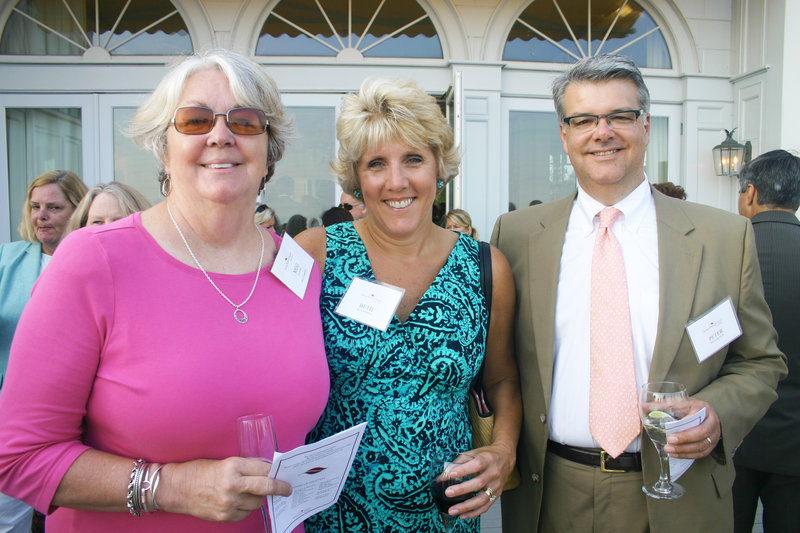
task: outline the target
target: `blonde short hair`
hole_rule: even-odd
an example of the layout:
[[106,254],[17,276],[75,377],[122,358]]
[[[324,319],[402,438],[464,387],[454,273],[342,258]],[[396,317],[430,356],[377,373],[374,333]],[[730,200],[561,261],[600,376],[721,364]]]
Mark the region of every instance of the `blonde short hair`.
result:
[[39,242],[35,232],[31,218],[31,210],[30,201],[33,190],[38,187],[50,184],[54,184],[58,185],[64,195],[73,208],[77,206],[87,191],[87,187],[81,179],[74,172],[62,170],[53,170],[40,175],[32,181],[28,188],[25,202],[23,209],[21,221],[18,227],[18,231],[22,239],[34,243]]
[[437,163],[437,177],[447,183],[458,173],[460,154],[454,143],[453,132],[435,99],[412,81],[371,78],[363,82],[358,93],[351,93],[343,96],[340,115],[337,121],[338,154],[332,165],[332,169],[344,191],[351,195],[359,186],[357,171],[358,161],[366,151],[374,150],[395,139],[412,148],[428,147],[433,153]]
[[186,83],[191,76],[202,71],[217,69],[227,78],[231,91],[239,106],[252,107],[264,110],[269,121],[267,140],[268,170],[265,181],[274,174],[275,163],[282,158],[286,143],[291,137],[293,132],[291,120],[286,113],[276,84],[261,66],[245,56],[229,50],[210,50],[189,56],[172,66],[153,92],[138,109],[131,122],[128,132],[138,145],[152,152],[162,167],[165,163],[167,131]]
[[122,210],[126,216],[138,211],[142,211],[151,207],[150,202],[137,190],[130,186],[119,182],[113,181],[107,184],[100,183],[91,188],[82,199],[75,210],[70,220],[67,230],[69,232],[86,226],[88,219],[88,214],[93,201],[102,193],[107,193],[114,197],[118,202]]
[[[275,211],[270,207],[264,204],[260,204],[256,209],[254,216],[254,220],[257,225],[262,225],[271,219],[276,216]],[[263,206],[263,208],[260,207]]]
[[472,222],[471,217],[468,212],[460,209],[452,209],[447,214],[445,218],[446,221],[453,221],[457,226],[467,228],[467,234],[476,240],[480,240],[478,230],[472,226]]

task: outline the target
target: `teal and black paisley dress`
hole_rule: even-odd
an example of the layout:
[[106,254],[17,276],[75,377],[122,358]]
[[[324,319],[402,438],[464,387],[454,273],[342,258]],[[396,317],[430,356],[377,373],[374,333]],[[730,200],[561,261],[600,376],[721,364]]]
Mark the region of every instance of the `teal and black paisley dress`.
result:
[[[351,222],[327,227],[327,253],[322,285],[321,308],[326,349],[331,375],[331,387],[328,405],[308,441],[315,441],[362,422],[368,423],[348,480],[336,505],[306,520],[306,532],[326,533],[385,532],[412,533],[445,531],[430,494],[434,458],[453,455],[471,449],[471,427],[467,412],[468,389],[481,364],[485,349],[487,311],[479,280],[478,242],[462,233],[448,259],[409,317],[402,323],[394,316],[385,333],[339,315],[334,311],[354,276],[375,280],[364,245]],[[454,520],[453,533],[478,533],[480,519]]]

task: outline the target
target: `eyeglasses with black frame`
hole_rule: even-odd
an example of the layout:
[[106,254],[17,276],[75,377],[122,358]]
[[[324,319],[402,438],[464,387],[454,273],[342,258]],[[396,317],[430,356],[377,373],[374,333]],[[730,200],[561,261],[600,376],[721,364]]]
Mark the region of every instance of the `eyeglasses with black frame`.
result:
[[360,207],[364,205],[363,203],[352,204],[348,203],[342,203],[337,207],[343,208],[349,211],[356,207]]
[[200,106],[184,106],[177,108],[170,122],[179,133],[190,135],[197,135],[209,133],[213,128],[218,116],[225,117],[226,124],[232,133],[239,135],[258,135],[266,132],[269,126],[269,122],[264,111],[258,108],[244,107],[231,108],[227,113],[216,113],[211,109]]
[[589,114],[582,114],[569,116],[564,118],[563,122],[573,130],[577,132],[587,132],[595,129],[598,125],[600,119],[605,119],[610,129],[625,129],[633,126],[636,121],[645,111],[640,110],[623,110],[601,115]]

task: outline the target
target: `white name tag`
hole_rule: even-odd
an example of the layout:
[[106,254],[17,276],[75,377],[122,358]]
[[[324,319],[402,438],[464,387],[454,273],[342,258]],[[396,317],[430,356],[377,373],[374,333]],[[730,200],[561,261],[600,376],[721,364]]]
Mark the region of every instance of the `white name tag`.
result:
[[742,335],[742,330],[734,309],[731,298],[727,297],[708,311],[688,324],[686,329],[699,362],[702,362],[715,353],[723,348]]
[[314,262],[313,257],[309,254],[293,240],[291,236],[285,234],[282,240],[280,248],[271,268],[271,273],[285,285],[301,299],[303,299],[310,277]]
[[355,277],[348,288],[335,310],[336,313],[382,331],[386,330],[404,294],[404,289]]

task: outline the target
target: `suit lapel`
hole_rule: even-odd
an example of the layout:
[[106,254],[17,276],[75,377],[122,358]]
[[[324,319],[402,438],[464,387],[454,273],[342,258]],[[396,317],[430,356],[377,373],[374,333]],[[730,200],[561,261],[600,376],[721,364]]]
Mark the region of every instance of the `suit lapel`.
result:
[[544,396],[548,409],[552,390],[552,380],[554,360],[554,341],[555,311],[561,254],[567,225],[575,196],[574,194],[552,203],[548,212],[538,221],[538,225],[533,228],[529,241],[530,256],[528,261],[529,277],[531,281],[529,298],[532,303],[533,323],[533,331],[537,332],[535,343]]
[[685,325],[691,317],[692,307],[698,281],[703,251],[702,245],[688,235],[694,230],[694,225],[681,208],[681,203],[654,192],[657,222],[659,263],[659,311],[658,328],[650,370],[649,379],[653,381],[664,380],[673,364],[685,331]]

